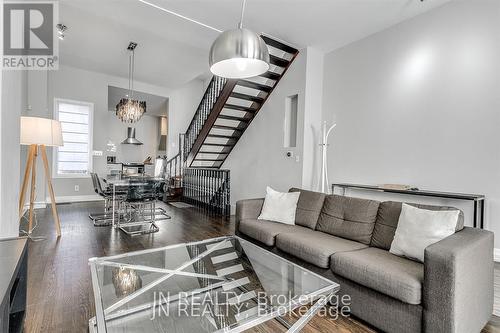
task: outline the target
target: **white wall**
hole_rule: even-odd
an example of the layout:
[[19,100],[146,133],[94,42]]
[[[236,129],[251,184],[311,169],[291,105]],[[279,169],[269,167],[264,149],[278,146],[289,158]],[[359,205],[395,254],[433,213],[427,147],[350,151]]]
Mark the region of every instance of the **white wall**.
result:
[[19,122],[21,111],[25,108],[26,94],[26,83],[27,77],[25,71],[3,71],[1,79],[1,99],[0,122],[0,186],[0,238],[9,237],[15,237],[19,235],[19,221],[18,206],[20,182],[19,180],[20,158],[19,132],[20,128]]
[[321,141],[322,108],[324,72],[324,53],[316,49],[309,47],[307,50],[307,57],[305,83],[305,102],[304,127],[303,158],[302,188],[317,191],[320,189],[321,156],[321,151],[319,145]]
[[[53,117],[53,98],[69,99],[94,103],[93,140],[93,150],[103,151],[103,156],[93,157],[93,170],[101,175],[106,174],[106,156],[107,144],[109,140],[117,146],[116,156],[118,161],[129,162],[143,161],[147,156],[155,157],[157,153],[159,129],[157,117],[144,116],[138,123],[134,124],[136,128],[136,137],[145,144],[140,146],[119,145],[126,137],[127,124],[121,123],[116,117],[114,112],[108,111],[108,85],[125,88],[129,87],[127,79],[79,69],[66,66],[60,66],[59,70],[49,72],[49,104],[47,108],[46,93],[47,80],[46,73],[33,71],[29,73],[29,100],[32,110],[24,113],[27,115]],[[86,196],[94,194],[90,178],[53,178],[55,197],[74,196]],[[166,97],[171,93],[169,89],[134,81],[134,88],[139,91]],[[47,195],[44,179],[40,178],[38,182],[37,201],[44,201]],[[74,191],[75,185],[79,185],[79,192]],[[52,149],[49,149],[49,160],[52,156]]]
[[[453,2],[329,54],[325,56],[324,107],[325,120],[337,122],[338,126],[331,140],[329,164],[332,181],[364,183],[368,184],[395,183],[411,184],[421,188],[486,194],[486,227],[500,235],[500,67],[500,2],[495,0],[476,0]],[[448,204],[464,208],[470,219],[470,205],[450,200]],[[500,247],[500,237],[496,237],[496,247]]]
[[168,137],[168,145],[167,156],[170,158],[174,156],[179,152],[178,147],[180,133],[185,133],[202,98],[206,88],[203,81],[198,79],[196,79],[189,82],[182,87],[171,92],[169,99]]
[[[298,187],[302,186],[302,162],[304,135],[305,89],[305,85],[307,50],[303,49],[285,75],[243,135],[223,165],[222,169],[231,169],[231,201],[233,205],[237,200],[264,196],[268,185],[278,190],[285,191],[294,186]],[[298,94],[298,115],[297,148],[284,148],[284,132],[285,103],[286,97]],[[293,158],[286,157],[286,151],[293,151],[295,155],[299,157],[299,163]]]

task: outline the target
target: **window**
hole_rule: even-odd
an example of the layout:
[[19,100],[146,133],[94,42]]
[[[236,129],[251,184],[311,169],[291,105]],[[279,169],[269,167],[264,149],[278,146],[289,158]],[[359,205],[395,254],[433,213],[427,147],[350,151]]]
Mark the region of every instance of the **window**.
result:
[[93,104],[84,102],[74,101],[59,99],[55,99],[54,108],[55,106],[55,118],[61,122],[63,140],[64,146],[54,148],[54,173],[56,177],[87,177],[92,169],[91,146],[92,148],[92,128]]

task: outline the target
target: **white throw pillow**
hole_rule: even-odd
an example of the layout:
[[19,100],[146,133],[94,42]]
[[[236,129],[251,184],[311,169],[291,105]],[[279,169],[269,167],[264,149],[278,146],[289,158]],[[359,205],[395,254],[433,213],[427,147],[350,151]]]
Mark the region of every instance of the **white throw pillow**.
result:
[[424,251],[426,247],[439,241],[455,233],[455,229],[458,221],[459,214],[459,210],[437,211],[422,209],[403,203],[394,239],[391,245],[390,252],[396,255],[405,257],[423,262],[424,260]]
[[266,195],[261,213],[258,219],[263,220],[267,220],[291,225],[295,225],[295,219],[297,204],[300,194],[300,192],[296,192],[284,193],[276,191],[269,187],[266,187]]

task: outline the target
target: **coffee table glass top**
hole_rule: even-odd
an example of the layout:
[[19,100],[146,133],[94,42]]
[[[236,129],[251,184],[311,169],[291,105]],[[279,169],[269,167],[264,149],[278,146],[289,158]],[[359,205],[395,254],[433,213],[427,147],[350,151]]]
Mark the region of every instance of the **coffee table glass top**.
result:
[[[90,321],[91,330],[100,332],[238,332],[285,314],[302,304],[309,304],[315,300],[320,300],[322,306],[338,289],[338,284],[307,270],[234,235],[197,242],[176,245],[113,256],[89,259],[96,306],[96,317]],[[311,318],[301,318],[305,322]]]

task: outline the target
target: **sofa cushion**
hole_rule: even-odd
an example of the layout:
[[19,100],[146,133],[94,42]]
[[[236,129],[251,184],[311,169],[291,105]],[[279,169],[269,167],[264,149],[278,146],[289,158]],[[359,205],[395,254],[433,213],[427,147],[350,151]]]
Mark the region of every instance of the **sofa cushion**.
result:
[[245,219],[240,221],[239,228],[239,232],[240,232],[250,237],[263,243],[268,246],[275,246],[275,237],[280,233],[285,232],[289,232],[310,231],[309,229],[299,226],[291,225],[275,222],[265,220],[251,219]]
[[330,259],[331,255],[343,251],[351,251],[368,247],[366,245],[356,242],[341,238],[317,231],[313,231],[306,229],[306,231],[294,232],[288,232],[280,233],[276,238],[276,245],[278,249],[293,255],[303,260],[320,267],[325,268],[329,268]]
[[424,273],[424,268],[423,264],[391,254],[387,251],[372,247],[356,251],[335,253],[331,259],[331,270],[336,274],[409,304],[420,304],[422,296],[422,288]]
[[292,188],[288,191],[293,192],[300,192],[300,196],[297,204],[297,208],[295,221],[297,225],[300,225],[315,230],[321,210],[323,206],[326,195],[323,193],[308,191],[295,188]]
[[280,192],[275,190],[268,186],[267,185],[265,200],[260,214],[258,217],[259,220],[267,220],[291,225],[295,225],[295,220],[297,208],[297,203],[301,193],[291,192]]
[[335,195],[328,195],[325,199],[316,230],[331,234],[337,236],[366,244],[370,243],[379,205],[378,201]]
[[[376,247],[388,250],[390,249],[398,223],[402,207],[402,202],[387,201],[380,204],[370,245]],[[425,205],[410,203],[408,204],[418,208],[430,210],[457,210],[457,208],[442,206]],[[456,228],[456,232],[462,230],[464,226],[464,216],[462,211],[460,211]]]

